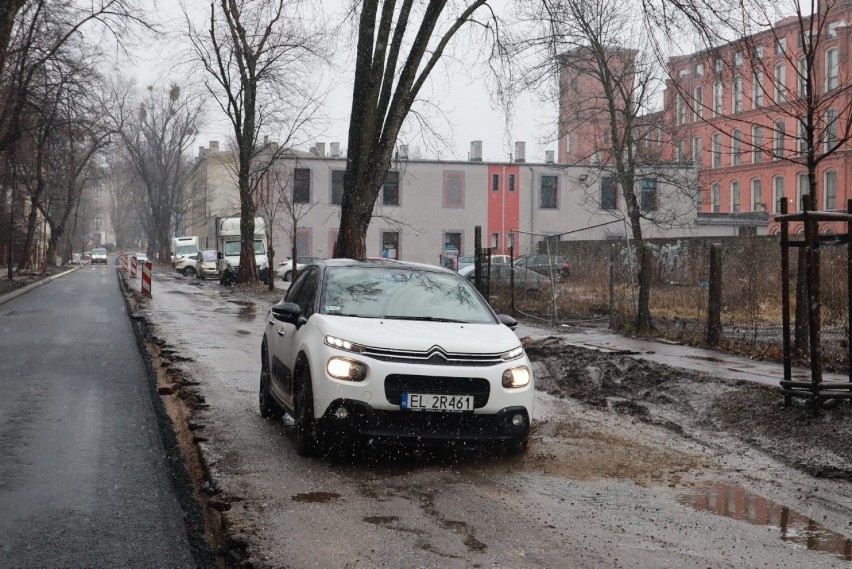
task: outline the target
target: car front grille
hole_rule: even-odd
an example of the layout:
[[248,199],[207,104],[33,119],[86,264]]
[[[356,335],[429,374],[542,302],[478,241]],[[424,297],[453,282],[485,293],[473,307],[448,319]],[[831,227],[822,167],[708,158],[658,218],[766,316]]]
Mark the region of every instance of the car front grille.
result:
[[400,405],[403,392],[444,395],[474,395],[474,408],[480,408],[486,406],[490,392],[490,385],[487,379],[470,377],[440,377],[416,375],[392,374],[386,376],[384,384],[385,394],[388,402],[395,405]]
[[387,349],[383,348],[368,347],[361,354],[382,361],[395,363],[455,366],[490,366],[499,364],[503,362],[501,353],[482,354],[456,353],[446,352],[439,347],[434,346],[428,350],[424,351]]

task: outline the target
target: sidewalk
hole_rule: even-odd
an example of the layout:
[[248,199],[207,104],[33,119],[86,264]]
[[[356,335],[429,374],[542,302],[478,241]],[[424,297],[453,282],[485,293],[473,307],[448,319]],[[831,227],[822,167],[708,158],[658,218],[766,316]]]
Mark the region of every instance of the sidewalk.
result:
[[[534,339],[556,337],[571,345],[596,350],[627,355],[637,358],[664,364],[707,376],[749,381],[767,385],[778,386],[783,377],[783,364],[753,360],[749,358],[706,349],[691,347],[663,340],[648,340],[623,336],[606,329],[587,329],[564,325],[556,329],[532,323],[522,323],[514,330],[520,338],[527,337]],[[810,369],[793,367],[792,374],[794,380],[811,381]],[[848,381],[848,376],[839,374],[823,373],[824,381]]]

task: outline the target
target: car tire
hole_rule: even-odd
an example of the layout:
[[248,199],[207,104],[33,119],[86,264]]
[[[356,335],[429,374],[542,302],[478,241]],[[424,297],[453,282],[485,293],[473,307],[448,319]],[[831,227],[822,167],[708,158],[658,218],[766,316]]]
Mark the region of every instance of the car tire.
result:
[[295,379],[294,406],[294,424],[296,451],[301,456],[310,456],[318,450],[318,443],[315,431],[315,422],[313,414],[313,405],[312,386],[310,370],[307,364],[303,363],[298,369],[297,377]]
[[261,350],[261,367],[259,391],[259,408],[261,416],[266,419],[280,419],[283,415],[283,410],[274,399],[270,392],[270,376],[268,358],[268,349],[264,340]]
[[196,272],[194,267],[188,266],[183,269],[182,274],[187,277],[189,277],[194,276]]
[[292,271],[286,271],[282,277],[283,281],[286,282],[290,282],[292,277]]

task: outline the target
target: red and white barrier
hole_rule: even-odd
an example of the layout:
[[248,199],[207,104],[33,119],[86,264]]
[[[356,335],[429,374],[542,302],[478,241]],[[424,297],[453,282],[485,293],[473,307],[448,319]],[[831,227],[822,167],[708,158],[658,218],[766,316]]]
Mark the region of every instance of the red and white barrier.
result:
[[144,263],[142,269],[142,274],[141,291],[144,296],[151,297],[151,284],[152,268],[152,264],[150,261]]
[[131,270],[130,275],[131,277],[135,277],[137,272],[137,259],[135,256],[131,257]]
[[125,253],[120,253],[119,256],[120,269],[124,272],[126,273],[128,269],[128,261],[127,254]]

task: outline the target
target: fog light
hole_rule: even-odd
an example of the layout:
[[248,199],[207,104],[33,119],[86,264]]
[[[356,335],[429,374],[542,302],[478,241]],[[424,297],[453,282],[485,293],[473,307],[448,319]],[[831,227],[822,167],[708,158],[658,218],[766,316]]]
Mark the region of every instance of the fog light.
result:
[[334,414],[335,418],[339,420],[343,420],[347,419],[349,414],[348,410],[344,407],[339,407],[335,410]]
[[512,416],[511,421],[513,426],[518,427],[522,426],[525,422],[524,417],[522,414],[516,414]]

